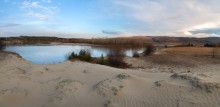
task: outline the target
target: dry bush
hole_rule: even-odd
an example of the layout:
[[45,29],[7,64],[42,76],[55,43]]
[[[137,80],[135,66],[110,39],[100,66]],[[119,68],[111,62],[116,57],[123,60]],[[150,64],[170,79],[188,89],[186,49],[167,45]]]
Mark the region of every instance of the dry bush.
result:
[[140,57],[139,53],[135,51],[135,53],[134,51],[132,56],[137,58]]
[[155,50],[155,47],[151,44],[149,44],[145,46],[145,48],[143,52],[143,56],[147,56],[152,54]]
[[107,56],[107,64],[110,66],[116,67],[123,68],[127,67],[127,65],[123,60],[125,56],[124,52],[121,51],[116,49],[112,49],[114,50],[110,50]]

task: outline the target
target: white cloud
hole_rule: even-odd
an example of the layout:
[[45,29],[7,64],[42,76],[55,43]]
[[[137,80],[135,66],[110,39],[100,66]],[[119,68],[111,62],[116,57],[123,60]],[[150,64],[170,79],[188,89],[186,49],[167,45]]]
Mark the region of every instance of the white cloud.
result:
[[200,25],[194,26],[194,28],[192,29],[199,30],[212,28],[217,28],[218,27],[217,24],[212,23],[208,22],[210,23],[205,23]]
[[216,23],[210,22],[205,22],[205,23],[192,26],[192,27],[185,29],[185,30],[189,31],[193,31],[202,30],[211,29],[220,28],[220,22],[214,22]]
[[42,2],[51,3],[53,1],[51,0],[42,0]]
[[[21,4],[21,8],[25,11],[28,16],[32,16],[42,20],[47,20],[51,19],[53,15],[57,12],[57,7],[49,6],[41,5],[44,3],[39,2],[35,2],[23,1]],[[45,0],[41,2],[45,2],[49,3],[52,1],[50,0]]]
[[186,31],[185,30],[184,35],[190,35],[188,36],[192,35],[192,33],[188,31]]
[[194,34],[193,37],[197,37],[201,38],[206,37],[219,37],[220,35],[212,33],[213,34],[201,33],[196,33],[198,34]]
[[32,11],[31,10],[28,14],[29,16],[33,16],[38,18],[42,20],[46,20],[50,19],[50,16],[48,15],[43,14],[34,12]]
[[22,4],[21,8],[37,8],[41,7],[39,4],[39,2],[33,2],[23,1]]
[[[136,26],[132,27],[132,25],[129,27],[128,32],[132,29],[145,29],[145,34],[146,34],[153,35],[151,34],[160,35],[165,35],[165,34],[169,35],[196,36],[204,36],[205,34],[196,35],[191,33],[190,31],[194,30],[214,28],[220,28],[219,21],[220,23],[220,10],[219,6],[220,2],[219,0],[214,0],[210,1],[204,0],[154,0],[108,0],[109,5],[113,5],[114,10],[112,8],[109,14],[115,14],[115,12],[118,12],[122,16],[127,17],[135,21],[134,22],[134,23],[138,23],[139,27],[137,28]],[[212,34],[207,33],[207,36]],[[160,33],[159,33],[155,31],[160,31]]]

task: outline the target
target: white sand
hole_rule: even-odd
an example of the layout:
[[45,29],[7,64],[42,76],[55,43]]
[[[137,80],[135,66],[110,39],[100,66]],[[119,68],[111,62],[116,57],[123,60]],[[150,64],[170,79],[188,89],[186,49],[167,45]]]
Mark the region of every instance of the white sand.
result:
[[[195,72],[183,73],[176,72],[176,74],[168,72],[163,72],[164,69],[170,70],[165,65],[157,68],[133,69],[126,69],[128,70],[114,68],[100,65],[87,63],[78,61],[72,62],[67,61],[59,64],[51,65],[35,65],[15,55],[2,53],[0,55],[0,107],[220,107],[220,77],[219,66],[215,65],[211,65],[204,68],[212,70],[206,71],[197,72],[196,73],[196,68],[192,68]],[[173,70],[178,70],[178,68],[173,68]]]

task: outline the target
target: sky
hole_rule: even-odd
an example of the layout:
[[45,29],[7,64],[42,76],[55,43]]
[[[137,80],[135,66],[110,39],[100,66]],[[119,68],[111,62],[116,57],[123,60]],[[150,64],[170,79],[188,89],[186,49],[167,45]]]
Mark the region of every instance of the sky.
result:
[[220,0],[0,0],[0,37],[19,36],[53,36],[69,38],[82,38],[105,37],[132,36],[170,36],[193,37],[208,37],[213,36],[220,37]]

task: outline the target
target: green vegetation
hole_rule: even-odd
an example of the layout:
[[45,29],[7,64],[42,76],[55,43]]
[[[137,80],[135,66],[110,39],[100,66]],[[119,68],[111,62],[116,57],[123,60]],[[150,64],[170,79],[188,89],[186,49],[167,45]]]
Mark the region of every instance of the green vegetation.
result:
[[69,60],[78,59],[82,61],[87,61],[88,62],[92,61],[91,53],[88,51],[84,50],[80,50],[79,54],[78,54],[74,52],[71,53],[68,58]]
[[102,54],[99,60],[98,64],[104,65],[105,64],[105,60],[103,54]]
[[74,52],[72,52],[68,58],[69,60],[73,59],[78,58],[78,55]]
[[80,51],[78,56],[80,60],[84,61],[88,61],[88,62],[92,60],[91,53],[90,52],[85,50],[82,50]]
[[130,66],[126,64],[123,60],[123,59],[125,56],[125,55],[122,51],[116,50],[111,50],[108,54],[106,60],[103,55],[103,54],[99,57],[101,58],[93,58],[91,57],[91,53],[88,51],[84,50],[80,50],[79,54],[78,54],[74,52],[73,52],[68,56],[68,60],[76,60],[74,59],[78,60],[83,61],[94,63],[95,63],[103,65],[105,65],[118,68],[127,68]]

